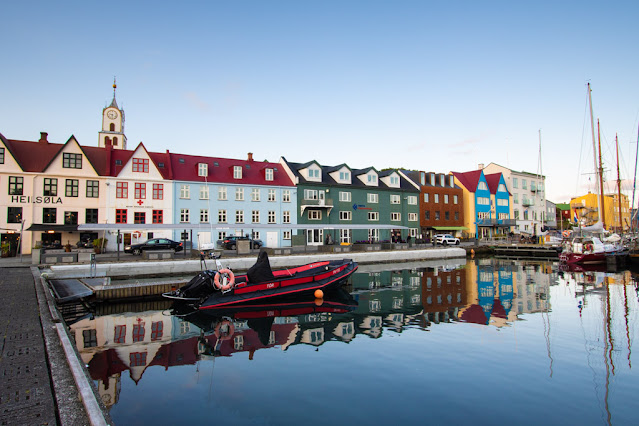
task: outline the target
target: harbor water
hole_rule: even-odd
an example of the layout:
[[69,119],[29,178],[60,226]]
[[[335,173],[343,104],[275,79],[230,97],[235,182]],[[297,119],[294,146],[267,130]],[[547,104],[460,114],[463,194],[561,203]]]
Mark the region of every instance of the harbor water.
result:
[[67,314],[67,325],[101,398],[116,424],[181,424],[268,425],[329,424],[495,424],[631,424],[639,381],[633,345],[637,337],[638,287],[633,272],[562,271],[557,263],[487,259],[471,260],[458,259],[436,267],[422,267],[418,264],[363,265],[345,285],[346,292],[285,306],[262,306],[243,311],[201,316],[174,310],[168,301],[150,301],[120,305],[97,304],[88,316]]

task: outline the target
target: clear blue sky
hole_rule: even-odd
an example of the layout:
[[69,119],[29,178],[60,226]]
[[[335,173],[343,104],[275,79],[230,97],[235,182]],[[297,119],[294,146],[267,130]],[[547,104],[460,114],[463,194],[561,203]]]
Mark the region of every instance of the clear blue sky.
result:
[[542,171],[547,177],[547,198],[558,203],[587,191],[593,167],[591,138],[586,110],[586,82],[591,81],[595,116],[600,118],[608,180],[615,181],[614,134],[619,134],[623,178],[632,180],[639,114],[639,2],[635,1],[378,1],[372,0],[276,1],[221,1],[10,2],[3,4],[0,31],[2,70],[0,82],[0,132],[10,139],[38,140],[40,131],[48,131],[50,141],[64,142],[73,134],[83,145],[97,145],[102,109],[111,102],[113,76],[117,76],[117,100],[126,113],[126,133],[130,149],[142,141],[149,150],[239,158],[252,151],[257,160],[277,161],[281,155],[296,163],[316,159],[327,166],[346,162],[350,167],[402,167],[436,172],[467,171],[491,162],[534,173],[538,171],[539,129],[542,137]]

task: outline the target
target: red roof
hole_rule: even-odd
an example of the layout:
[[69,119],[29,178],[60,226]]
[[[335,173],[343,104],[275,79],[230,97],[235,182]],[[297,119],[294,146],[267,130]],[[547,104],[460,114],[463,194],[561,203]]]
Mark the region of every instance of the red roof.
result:
[[502,174],[500,173],[495,173],[493,174],[485,174],[485,178],[487,182],[487,184],[491,194],[496,194]]
[[459,173],[461,172],[453,172],[453,174],[459,181],[468,191],[474,192],[477,190],[478,184],[483,170],[474,170],[474,171]]

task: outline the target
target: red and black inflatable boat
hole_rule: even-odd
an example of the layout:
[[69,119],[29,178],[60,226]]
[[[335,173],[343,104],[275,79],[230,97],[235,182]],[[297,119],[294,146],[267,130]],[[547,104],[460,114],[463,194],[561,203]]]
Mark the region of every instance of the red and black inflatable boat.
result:
[[271,271],[270,265],[266,251],[262,251],[258,257],[258,261],[247,271],[246,275],[235,276],[229,269],[213,270],[207,270],[200,273],[188,283],[176,291],[163,294],[168,298],[191,302],[196,308],[201,310],[221,308],[273,299],[276,300],[314,292],[318,290],[327,291],[340,287],[346,279],[356,271],[358,267],[357,263],[349,259],[320,261],[292,268]]

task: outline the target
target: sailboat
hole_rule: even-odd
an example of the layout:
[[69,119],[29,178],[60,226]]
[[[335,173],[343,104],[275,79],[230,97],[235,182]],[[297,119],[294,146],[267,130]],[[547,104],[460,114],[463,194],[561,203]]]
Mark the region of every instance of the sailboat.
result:
[[[575,237],[571,242],[564,245],[563,250],[559,257],[561,262],[569,264],[581,264],[585,265],[602,264],[607,262],[607,256],[615,254],[618,249],[614,244],[605,243],[598,237],[593,235],[586,237],[583,236],[583,232],[602,235],[605,230],[604,228],[605,218],[603,188],[603,165],[601,155],[601,148],[599,122],[597,122],[597,127],[599,139],[599,157],[597,154],[597,142],[595,138],[591,91],[590,83],[588,83],[588,98],[589,102],[592,134],[595,170],[597,170],[598,180],[599,203],[598,206],[599,216],[597,222],[591,226],[580,228],[582,234]],[[597,165],[597,157],[599,158],[599,165]]]

